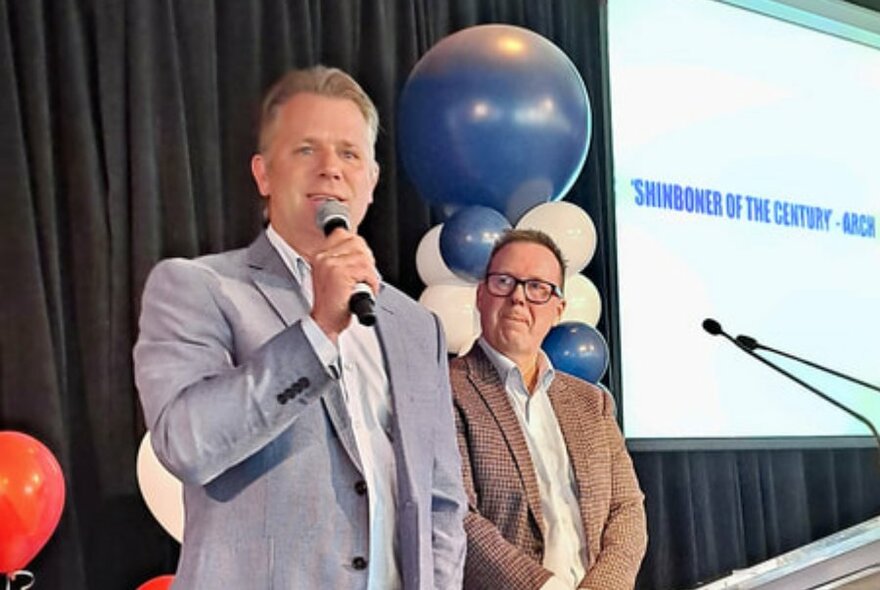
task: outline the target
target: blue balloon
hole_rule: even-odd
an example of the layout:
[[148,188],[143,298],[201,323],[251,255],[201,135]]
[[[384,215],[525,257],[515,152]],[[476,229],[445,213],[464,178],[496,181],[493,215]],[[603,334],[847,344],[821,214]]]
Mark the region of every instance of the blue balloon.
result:
[[563,322],[551,329],[541,345],[556,369],[568,373],[595,384],[601,379],[607,369],[609,361],[609,356],[607,344],[603,336],[593,327],[581,322]]
[[404,166],[421,195],[432,204],[484,205],[502,212],[513,221],[535,205],[562,198],[574,183],[587,157],[592,120],[587,91],[579,74],[567,56],[547,39],[526,29],[507,25],[484,25],[462,30],[441,40],[422,57],[410,74],[399,101],[399,151]]
[[511,225],[505,217],[493,209],[481,206],[472,206],[459,209],[443,224],[439,239],[441,255],[445,263],[453,273],[467,281],[476,282],[482,279],[492,248],[503,232],[510,229]]

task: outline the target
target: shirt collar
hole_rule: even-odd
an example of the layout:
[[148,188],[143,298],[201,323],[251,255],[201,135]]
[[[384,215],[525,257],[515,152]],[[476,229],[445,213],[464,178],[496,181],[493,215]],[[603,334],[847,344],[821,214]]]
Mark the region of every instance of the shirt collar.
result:
[[[507,390],[516,389],[528,394],[520,369],[513,361],[495,349],[481,336],[478,341],[479,345],[497,371]],[[546,391],[550,386],[555,376],[555,371],[549,358],[542,349],[538,349],[538,378],[535,392]]]
[[271,244],[281,257],[287,267],[301,285],[304,283],[304,273],[311,270],[308,261],[283,239],[277,232],[270,223],[267,227],[266,232],[267,237]]
[[[305,274],[311,274],[311,265],[307,260],[283,239],[273,227],[270,222],[265,231],[268,239],[272,245],[279,254],[287,267],[301,285],[304,284]],[[377,268],[376,273],[381,284],[382,277]]]

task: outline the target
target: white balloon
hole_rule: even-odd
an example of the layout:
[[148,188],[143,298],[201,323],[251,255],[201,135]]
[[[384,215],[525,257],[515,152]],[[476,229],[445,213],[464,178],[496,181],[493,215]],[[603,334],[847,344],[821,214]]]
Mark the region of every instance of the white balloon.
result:
[[516,224],[516,229],[537,229],[549,235],[559,247],[562,252],[567,264],[566,276],[573,276],[585,268],[595,253],[597,236],[595,226],[587,213],[579,207],[569,202],[558,201],[541,204],[529,210]]
[[142,495],[147,506],[152,514],[163,528],[176,540],[180,543],[183,537],[184,521],[183,489],[181,482],[168,472],[161,464],[156,457],[150,442],[150,433],[146,432],[139,447],[136,464],[138,484]]
[[566,306],[560,322],[582,322],[595,327],[601,315],[602,308],[600,294],[594,284],[586,277],[580,274],[567,277],[564,286],[564,291]]
[[[478,329],[477,332],[472,335],[459,349],[457,353],[457,357],[463,357],[468,354],[475,344],[477,340],[481,335],[481,330]],[[476,313],[479,315],[479,312]]]
[[469,284],[451,271],[445,263],[442,257],[439,241],[443,224],[438,224],[430,229],[424,234],[417,248],[416,257],[416,265],[419,276],[426,286],[445,284],[465,286]]
[[469,348],[479,333],[479,317],[476,308],[476,285],[431,285],[424,290],[419,298],[419,302],[438,316],[443,327],[446,338],[448,353],[457,354]]

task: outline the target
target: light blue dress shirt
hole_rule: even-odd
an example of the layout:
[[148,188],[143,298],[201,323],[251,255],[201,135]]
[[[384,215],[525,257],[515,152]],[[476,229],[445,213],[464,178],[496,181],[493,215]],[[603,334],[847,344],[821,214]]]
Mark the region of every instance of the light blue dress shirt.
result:
[[480,338],[478,343],[498,372],[522,429],[536,473],[543,515],[544,555],[542,566],[555,575],[542,586],[542,590],[575,589],[585,575],[587,560],[586,538],[580,512],[573,469],[561,430],[548,394],[555,372],[544,351],[538,350],[538,378],[534,391],[529,392],[517,365]]
[[[380,345],[375,329],[362,326],[354,319],[348,328],[339,335],[337,349],[312,318],[306,315],[302,321],[304,333],[319,357],[327,367],[334,366],[340,371],[343,391],[368,489],[370,529],[370,544],[368,566],[369,590],[399,590],[401,586],[395,533],[397,476],[395,458],[391,440],[392,424],[390,389]],[[314,298],[310,264],[269,225],[267,229],[267,237],[286,265],[302,287],[303,293],[311,306]]]

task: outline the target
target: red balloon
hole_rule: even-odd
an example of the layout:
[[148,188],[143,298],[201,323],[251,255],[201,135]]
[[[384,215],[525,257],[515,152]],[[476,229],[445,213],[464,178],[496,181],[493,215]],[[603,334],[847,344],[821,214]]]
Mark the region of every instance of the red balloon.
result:
[[146,582],[137,588],[137,590],[165,590],[169,589],[174,579],[174,575],[162,575]]
[[0,431],[0,573],[11,573],[25,567],[47,542],[57,526],[64,505],[65,487],[62,471],[55,457],[41,442],[23,433],[11,431]]

